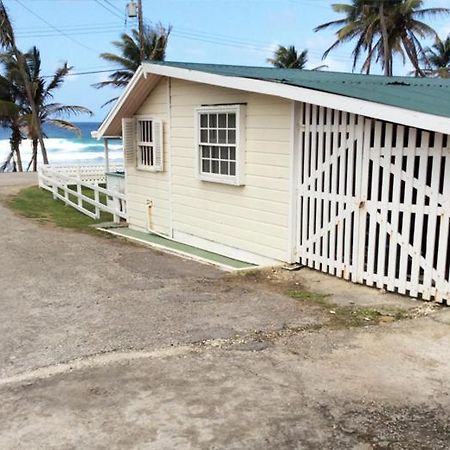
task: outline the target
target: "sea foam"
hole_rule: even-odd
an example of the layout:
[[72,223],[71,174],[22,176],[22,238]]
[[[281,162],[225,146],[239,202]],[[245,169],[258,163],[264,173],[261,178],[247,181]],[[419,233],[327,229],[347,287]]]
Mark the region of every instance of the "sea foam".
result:
[[[49,160],[51,164],[81,164],[79,163],[101,164],[104,160],[104,147],[102,142],[96,141],[82,142],[61,138],[46,138],[45,142]],[[111,161],[117,162],[121,162],[123,159],[122,145],[119,141],[109,143],[109,157]],[[30,140],[24,140],[21,145],[21,154],[25,167],[31,159],[32,153],[32,145]],[[2,139],[0,142],[0,165],[8,157],[10,150],[9,139]],[[39,149],[38,156],[38,163],[42,160]]]

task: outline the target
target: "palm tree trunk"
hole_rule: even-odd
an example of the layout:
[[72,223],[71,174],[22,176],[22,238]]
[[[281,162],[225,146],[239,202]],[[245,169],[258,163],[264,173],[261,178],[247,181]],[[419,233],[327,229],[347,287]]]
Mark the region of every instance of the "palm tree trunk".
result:
[[9,164],[13,156],[13,152],[11,151],[7,158],[4,162],[0,167],[0,173],[5,172],[5,171]]
[[22,139],[19,127],[15,124],[11,124],[11,137],[10,142],[11,152],[16,155],[17,167],[19,172],[23,172],[23,167],[21,155],[20,150],[20,144]]
[[38,140],[40,144],[43,160],[44,164],[48,164],[48,157],[43,137],[42,129],[42,125],[39,119],[36,104],[32,93],[29,79],[27,74],[25,70],[25,59],[23,55],[17,48],[13,43],[13,51],[15,55],[17,60],[20,73],[23,80],[26,91],[27,97],[31,107],[32,113],[33,126],[37,135]]
[[384,12],[384,0],[381,0],[380,3],[379,13],[380,19],[380,24],[382,35],[383,42],[384,64],[384,76],[392,76],[392,55],[389,46],[388,37],[389,37],[386,25],[385,17]]
[[407,53],[409,59],[413,66],[415,70],[415,76],[418,77],[425,77],[425,75],[422,69],[421,69],[419,60],[413,44],[408,37],[406,35],[402,37],[402,39],[403,45]]
[[27,170],[28,172],[31,166],[33,166],[33,171],[36,172],[37,170],[37,158],[38,146],[39,142],[37,139],[33,139],[32,142],[32,157],[28,165]]

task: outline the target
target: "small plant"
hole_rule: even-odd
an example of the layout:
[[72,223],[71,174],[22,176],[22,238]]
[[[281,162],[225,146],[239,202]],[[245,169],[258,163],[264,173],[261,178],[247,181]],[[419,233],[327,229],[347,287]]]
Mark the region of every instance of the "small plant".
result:
[[405,319],[410,317],[405,310],[397,309],[386,311],[381,311],[373,308],[361,307],[354,305],[347,306],[339,305],[328,300],[328,295],[302,290],[296,290],[286,293],[290,297],[314,305],[319,306],[325,314],[329,316],[329,320],[325,326],[332,328],[345,328],[358,327],[372,325],[377,325],[384,322],[391,322]]

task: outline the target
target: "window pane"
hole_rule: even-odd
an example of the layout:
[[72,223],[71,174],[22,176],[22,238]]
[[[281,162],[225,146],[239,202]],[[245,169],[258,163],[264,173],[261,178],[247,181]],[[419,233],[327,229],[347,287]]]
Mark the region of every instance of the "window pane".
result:
[[206,128],[208,125],[208,118],[207,114],[201,114],[200,117],[200,123],[202,128]]
[[208,146],[202,146],[202,157],[205,158],[210,158],[210,147]]
[[211,148],[212,152],[211,157],[214,158],[218,159],[219,157],[219,147],[215,146],[214,146],[212,147]]
[[221,143],[227,143],[226,138],[227,133],[226,130],[223,130],[219,129],[218,134],[218,142]]
[[152,122],[150,121],[146,121],[147,127],[147,142],[153,142],[152,135]]
[[215,130],[209,130],[209,142],[212,143],[217,143],[217,131]]
[[228,160],[229,156],[228,147],[223,147],[221,148],[220,149],[220,159],[224,159]]
[[226,128],[226,114],[219,114],[218,117],[218,127],[221,128]]
[[228,175],[228,161],[221,161],[220,164],[220,173],[224,175]]
[[230,162],[230,168],[229,175],[234,176],[236,175],[236,164],[234,162]]
[[202,160],[202,171],[206,173],[209,173],[210,171],[210,162],[211,161],[203,159],[205,160]]
[[217,126],[217,114],[209,114],[209,127],[212,128],[216,128]]
[[208,131],[206,130],[201,130],[200,135],[200,139],[202,143],[207,143],[208,141]]
[[235,147],[230,147],[230,157],[229,159],[233,161],[237,160],[236,159],[236,151]]
[[217,161],[213,160],[212,162],[211,160],[211,173],[219,174],[219,161]]
[[229,130],[228,133],[228,143],[233,144],[237,143],[236,142],[236,131],[234,130]]
[[229,113],[228,116],[228,128],[235,128],[236,126],[236,114],[234,113]]

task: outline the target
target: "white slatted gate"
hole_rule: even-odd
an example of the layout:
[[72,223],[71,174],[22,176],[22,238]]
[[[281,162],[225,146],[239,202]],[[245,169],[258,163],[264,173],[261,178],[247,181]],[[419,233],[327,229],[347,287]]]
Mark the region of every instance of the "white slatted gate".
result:
[[299,238],[297,251],[301,263],[315,269],[357,282],[412,296],[439,301],[450,300],[449,270],[450,266],[449,231],[450,221],[450,140],[448,136],[375,120],[331,109],[302,104],[300,110],[297,234]]

